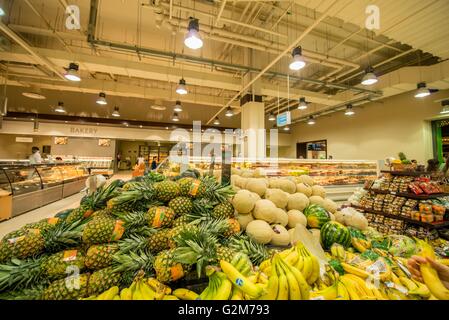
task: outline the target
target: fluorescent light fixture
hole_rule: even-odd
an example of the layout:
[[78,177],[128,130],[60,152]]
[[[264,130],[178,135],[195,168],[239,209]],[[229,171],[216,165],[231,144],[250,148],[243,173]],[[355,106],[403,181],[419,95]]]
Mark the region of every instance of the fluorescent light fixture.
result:
[[191,18],[189,22],[187,35],[186,33],[184,42],[187,47],[195,50],[200,48],[203,46],[203,42],[200,35],[199,34],[199,23],[198,19]]
[[448,114],[449,112],[449,100],[445,100],[441,102],[442,107],[443,107],[440,113],[441,114]]
[[114,111],[112,112],[112,116],[115,117],[120,117],[119,109],[120,108],[116,106],[115,108],[114,106]]
[[268,120],[269,121],[275,121],[276,119],[276,117],[272,111],[269,115]]
[[355,113],[353,109],[353,106],[350,104],[348,104],[346,108],[345,115],[350,116],[354,115]]
[[65,72],[64,76],[67,80],[77,82],[81,81],[81,79],[79,75],[79,65],[75,63],[70,63],[66,73]]
[[225,116],[228,117],[232,117],[234,114],[233,109],[232,111],[231,107],[227,107],[227,109],[225,113]]
[[431,94],[428,88],[427,87],[425,82],[422,82],[417,84],[417,89],[418,89],[415,95],[415,98],[421,98],[429,96]]
[[308,119],[307,124],[309,125],[313,125],[317,122],[315,121],[313,116],[310,116]]
[[62,113],[66,113],[66,111],[64,107],[64,103],[62,102],[58,102],[58,106],[55,108],[55,112]]
[[372,85],[378,82],[377,76],[374,73],[374,71],[371,67],[367,69],[365,74],[363,78],[362,79],[361,84],[367,86]]
[[298,105],[297,109],[302,110],[308,109],[306,108],[308,107],[307,104],[305,97],[301,97],[299,101],[299,105]]
[[175,112],[181,112],[183,111],[182,106],[180,101],[176,101],[176,103],[174,109]]
[[107,105],[106,94],[104,92],[100,92],[99,95],[98,99],[97,99],[96,103],[100,105]]
[[220,125],[220,121],[218,117],[216,117],[213,123],[215,125]]
[[176,92],[177,94],[184,95],[188,93],[187,89],[186,88],[186,82],[184,78],[182,78],[182,80],[181,78],[177,87]]
[[177,122],[180,120],[177,112],[174,112],[173,116],[172,117],[172,121]]
[[292,54],[292,60],[289,66],[290,69],[296,71],[297,71],[305,67],[306,64],[303,59],[302,54],[302,49],[301,47],[297,47],[293,49]]

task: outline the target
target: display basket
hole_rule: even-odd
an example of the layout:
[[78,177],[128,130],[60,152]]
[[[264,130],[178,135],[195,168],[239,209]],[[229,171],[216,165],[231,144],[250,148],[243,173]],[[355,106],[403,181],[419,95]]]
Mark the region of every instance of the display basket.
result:
[[412,164],[393,163],[392,163],[390,166],[392,171],[415,171],[416,169],[416,165]]

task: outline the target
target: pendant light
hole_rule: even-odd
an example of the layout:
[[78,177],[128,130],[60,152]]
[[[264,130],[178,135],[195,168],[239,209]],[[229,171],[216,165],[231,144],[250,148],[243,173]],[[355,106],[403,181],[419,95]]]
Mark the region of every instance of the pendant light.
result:
[[294,48],[292,52],[292,60],[289,66],[290,69],[294,71],[297,71],[305,67],[306,64],[303,59],[302,54],[302,49],[299,45],[299,47]]
[[213,123],[215,125],[220,125],[220,121],[218,117],[216,117]]
[[290,127],[288,126],[284,126],[283,130],[286,131],[290,131]]
[[418,89],[415,95],[415,98],[423,98],[428,96],[431,94],[425,82],[422,82],[417,84],[417,89]]
[[55,108],[55,112],[62,113],[66,113],[66,111],[64,107],[64,103],[62,102],[58,102],[58,106]]
[[0,16],[4,16],[5,14],[5,13],[4,9],[0,7]]
[[172,117],[172,121],[177,122],[180,120],[177,112],[174,112]]
[[317,122],[315,121],[313,116],[310,116],[308,119],[307,124],[309,125],[313,125]]
[[374,71],[372,67],[369,67],[366,71],[364,76],[362,79],[361,84],[367,86],[372,85],[378,82],[377,76],[374,73]]
[[179,100],[177,101],[176,102],[174,109],[175,112],[181,112],[183,111],[182,106],[180,101]]
[[28,98],[39,100],[43,100],[47,98],[41,93],[41,89],[35,86],[31,86],[29,90],[22,93],[22,95]]
[[307,104],[305,97],[301,97],[299,101],[299,105],[298,105],[297,109],[302,110],[308,109],[306,108],[308,107]]
[[188,92],[186,88],[186,82],[183,77],[182,79],[180,79],[179,83],[176,89],[176,93],[178,94],[183,95],[187,94]]
[[440,113],[441,114],[448,114],[449,112],[449,100],[445,100],[441,102],[442,107],[443,107]]
[[232,107],[227,107],[227,109],[225,115],[227,117],[231,117],[235,114],[234,113],[231,108]]
[[354,109],[353,111],[353,106],[350,104],[348,104],[346,108],[345,115],[347,116],[351,116],[355,114]]
[[270,112],[268,119],[268,121],[275,121],[276,119],[276,117],[273,112]]
[[66,73],[65,72],[64,76],[67,80],[77,82],[81,81],[81,79],[79,75],[79,65],[75,63],[70,63]]
[[119,109],[120,108],[116,106],[115,108],[114,106],[114,111],[112,112],[112,116],[115,117],[120,117]]
[[187,47],[194,50],[201,48],[203,46],[203,42],[199,34],[199,20],[194,18],[190,18],[190,19],[187,30],[188,30],[187,34],[186,34],[184,42]]
[[99,95],[98,99],[97,99],[96,103],[100,105],[107,105],[106,94],[104,92],[100,92]]

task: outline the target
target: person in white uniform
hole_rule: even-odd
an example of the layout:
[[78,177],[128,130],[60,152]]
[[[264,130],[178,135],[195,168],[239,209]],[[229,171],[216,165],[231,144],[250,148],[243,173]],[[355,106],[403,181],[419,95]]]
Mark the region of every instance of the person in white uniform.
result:
[[32,153],[29,157],[29,160],[31,165],[38,164],[42,163],[42,158],[40,154],[39,148],[37,147],[32,147]]

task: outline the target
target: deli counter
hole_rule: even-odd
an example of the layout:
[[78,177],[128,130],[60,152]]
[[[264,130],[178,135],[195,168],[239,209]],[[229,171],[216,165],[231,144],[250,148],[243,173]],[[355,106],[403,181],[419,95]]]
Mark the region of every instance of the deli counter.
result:
[[3,162],[0,165],[0,192],[9,192],[12,196],[12,209],[11,216],[13,217],[48,204],[77,193],[84,188],[86,179],[89,175],[87,169],[79,163],[58,163],[31,165],[20,163],[15,163],[11,164]]

